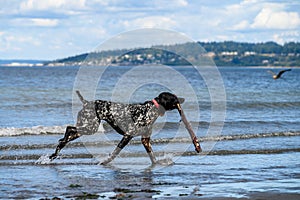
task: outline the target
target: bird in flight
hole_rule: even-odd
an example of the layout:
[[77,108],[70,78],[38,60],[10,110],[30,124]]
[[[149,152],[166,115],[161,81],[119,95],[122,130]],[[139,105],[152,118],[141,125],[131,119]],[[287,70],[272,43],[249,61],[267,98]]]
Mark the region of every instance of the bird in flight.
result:
[[282,75],[284,73],[287,71],[291,71],[291,69],[285,69],[287,70],[282,70],[277,74],[269,70],[268,72],[272,74],[273,79],[279,79]]

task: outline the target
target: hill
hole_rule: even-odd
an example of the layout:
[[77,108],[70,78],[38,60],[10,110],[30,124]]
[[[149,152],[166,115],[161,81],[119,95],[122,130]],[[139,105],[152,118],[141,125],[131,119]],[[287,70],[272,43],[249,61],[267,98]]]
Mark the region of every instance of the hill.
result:
[[[207,42],[189,43],[163,46],[154,46],[150,48],[127,49],[106,51],[87,53],[53,61],[45,63],[45,65],[55,66],[56,65],[79,65],[83,64],[94,65],[130,65],[153,64],[176,65],[190,65],[184,58],[171,52],[178,52],[185,57],[189,57],[189,59],[197,60],[201,56],[211,57],[217,66],[300,66],[300,43],[290,42],[283,45],[280,45],[274,42],[256,43],[244,43],[229,41],[224,42]],[[206,50],[200,54],[194,48],[196,44],[199,44]],[[161,47],[168,50],[169,51],[161,50]]]

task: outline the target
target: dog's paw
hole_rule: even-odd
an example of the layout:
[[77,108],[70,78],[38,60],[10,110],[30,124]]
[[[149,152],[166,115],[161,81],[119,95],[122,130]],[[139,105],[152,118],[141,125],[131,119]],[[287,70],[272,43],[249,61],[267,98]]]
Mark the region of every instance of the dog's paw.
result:
[[111,161],[106,160],[100,163],[98,164],[101,165],[106,165]]
[[49,157],[50,161],[55,160],[53,159],[57,158],[57,154],[54,153],[50,156]]

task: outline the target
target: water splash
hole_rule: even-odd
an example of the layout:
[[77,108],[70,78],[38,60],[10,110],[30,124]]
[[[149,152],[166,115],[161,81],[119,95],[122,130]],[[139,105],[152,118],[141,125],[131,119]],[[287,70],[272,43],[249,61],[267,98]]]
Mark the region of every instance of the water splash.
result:
[[44,155],[43,155],[34,163],[36,164],[43,165],[50,164],[51,163],[51,159],[50,159],[48,154]]
[[171,154],[164,154],[164,155],[163,157],[158,159],[157,162],[157,164],[165,166],[173,165],[174,163],[172,157],[173,159],[173,155]]

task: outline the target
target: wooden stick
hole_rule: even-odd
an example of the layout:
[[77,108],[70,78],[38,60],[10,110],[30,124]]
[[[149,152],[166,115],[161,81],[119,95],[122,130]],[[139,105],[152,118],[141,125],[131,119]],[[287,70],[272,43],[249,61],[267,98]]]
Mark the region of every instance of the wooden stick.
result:
[[187,120],[185,115],[180,105],[181,104],[177,104],[178,110],[181,116],[181,118],[183,122],[185,125],[185,126],[189,133],[193,143],[195,147],[195,151],[198,153],[200,153],[202,150],[198,140],[190,124]]

